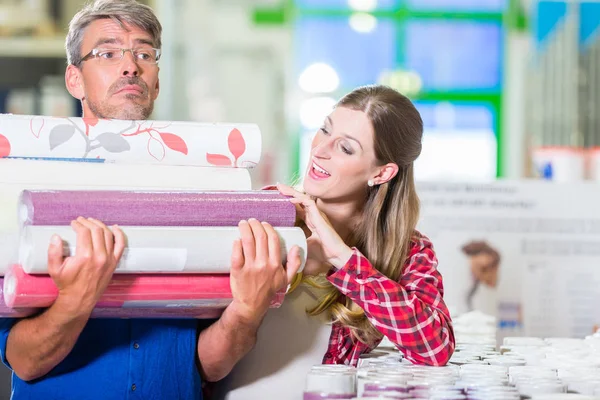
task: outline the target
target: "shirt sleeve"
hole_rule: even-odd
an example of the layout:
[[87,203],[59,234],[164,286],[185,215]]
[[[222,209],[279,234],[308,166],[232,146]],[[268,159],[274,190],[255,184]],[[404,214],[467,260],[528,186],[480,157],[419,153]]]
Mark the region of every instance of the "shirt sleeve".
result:
[[421,236],[413,244],[399,283],[378,272],[371,264],[357,249],[353,249],[353,254],[344,267],[329,274],[328,279],[334,286],[363,309],[367,317],[376,328],[398,347],[401,352],[413,363],[438,366],[445,365],[453,353],[455,346],[455,340],[449,312],[443,300],[443,288],[441,276],[437,270],[437,259],[430,242]]
[[9,363],[6,357],[7,340],[10,332],[13,326],[17,321],[17,319],[9,318],[0,318],[0,335],[1,333],[0,342],[0,353],[2,361],[8,368],[12,370],[12,368]]

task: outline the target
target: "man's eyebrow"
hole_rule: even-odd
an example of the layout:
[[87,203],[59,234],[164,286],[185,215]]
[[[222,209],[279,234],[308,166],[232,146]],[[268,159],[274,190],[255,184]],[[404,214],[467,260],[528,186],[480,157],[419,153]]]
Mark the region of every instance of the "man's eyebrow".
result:
[[139,38],[134,40],[135,44],[145,44],[154,47],[154,44],[152,40],[144,38]]
[[100,38],[95,42],[94,47],[105,44],[122,44],[122,41],[116,38],[109,38],[103,37],[105,38]]
[[[106,38],[101,38],[96,41],[94,45],[94,47],[96,47],[105,44],[123,44],[123,41],[117,38],[110,38],[104,37]],[[154,46],[154,44],[152,40],[144,38],[139,38],[134,40],[134,42],[136,45],[140,44],[145,45]]]

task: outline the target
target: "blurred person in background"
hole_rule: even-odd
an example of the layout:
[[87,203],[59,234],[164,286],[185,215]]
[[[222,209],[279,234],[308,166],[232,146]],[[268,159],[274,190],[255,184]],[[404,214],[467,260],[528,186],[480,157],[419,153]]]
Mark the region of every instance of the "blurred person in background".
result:
[[470,311],[476,310],[484,312],[490,315],[496,315],[497,311],[497,307],[496,290],[498,282],[498,275],[501,258],[499,252],[485,241],[472,241],[462,246],[461,250],[469,259],[469,263],[472,280],[472,284],[466,296],[467,310]]

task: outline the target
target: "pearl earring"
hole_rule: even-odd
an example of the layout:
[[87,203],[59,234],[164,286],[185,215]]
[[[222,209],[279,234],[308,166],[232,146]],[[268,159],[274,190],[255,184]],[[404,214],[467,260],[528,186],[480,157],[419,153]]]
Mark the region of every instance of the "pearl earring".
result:
[[367,184],[368,184],[369,187],[373,187],[374,183],[372,180],[368,180]]

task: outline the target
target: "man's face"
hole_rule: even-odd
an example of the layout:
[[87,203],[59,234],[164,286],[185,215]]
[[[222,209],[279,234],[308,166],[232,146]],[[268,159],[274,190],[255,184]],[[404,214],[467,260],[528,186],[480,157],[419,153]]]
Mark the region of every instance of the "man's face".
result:
[[[123,119],[128,120],[148,119],[152,112],[155,100],[159,94],[158,64],[141,63],[134,58],[132,52],[126,52],[121,60],[108,65],[97,58],[92,57],[82,62],[79,68],[71,65],[67,68],[66,76],[67,88],[73,96],[82,100],[83,110],[83,117],[90,118]],[[112,19],[101,19],[93,22],[87,27],[84,33],[81,49],[81,56],[85,56],[94,48],[130,49],[149,48],[153,47],[151,35],[137,27],[125,24],[123,28]],[[119,51],[116,56],[120,57]]]

